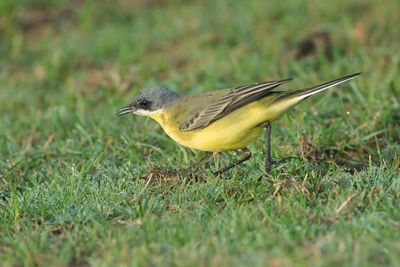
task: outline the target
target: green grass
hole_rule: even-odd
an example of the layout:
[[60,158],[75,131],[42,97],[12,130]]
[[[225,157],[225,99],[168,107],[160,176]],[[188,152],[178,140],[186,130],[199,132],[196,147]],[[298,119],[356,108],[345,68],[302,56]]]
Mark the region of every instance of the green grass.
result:
[[[1,0],[0,5],[0,266],[7,266],[299,266],[400,266],[400,54],[399,1],[254,1],[105,1],[26,1]],[[362,70],[362,77],[306,101],[273,124],[273,157],[292,155],[300,157],[274,169],[269,179],[257,180],[263,174],[264,136],[251,146],[254,156],[249,162],[221,178],[215,178],[207,171],[197,172],[195,166],[203,154],[179,146],[167,137],[155,122],[141,117],[115,117],[115,111],[130,101],[142,87],[165,85],[176,89],[184,95],[271,79],[296,78],[285,89],[302,88]],[[312,32],[328,31],[331,41],[331,57],[319,52],[303,58],[294,57],[294,47]]]

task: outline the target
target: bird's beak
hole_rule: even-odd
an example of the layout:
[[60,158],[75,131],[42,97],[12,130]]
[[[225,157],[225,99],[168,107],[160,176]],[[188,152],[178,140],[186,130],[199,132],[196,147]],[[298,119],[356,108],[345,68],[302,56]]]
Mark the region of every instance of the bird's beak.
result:
[[124,107],[118,110],[116,114],[117,116],[121,116],[126,114],[131,113],[135,110],[134,109],[132,105],[130,105],[125,107]]

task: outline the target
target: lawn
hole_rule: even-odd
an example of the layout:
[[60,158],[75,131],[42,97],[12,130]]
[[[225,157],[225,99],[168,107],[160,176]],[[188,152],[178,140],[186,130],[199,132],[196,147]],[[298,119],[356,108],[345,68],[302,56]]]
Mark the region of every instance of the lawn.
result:
[[[102,1],[0,0],[0,266],[367,266],[400,266],[400,26],[400,1],[261,1],[184,1],[136,0]],[[128,104],[141,88],[163,85],[188,95],[255,82],[293,77],[282,89],[293,90],[310,86],[359,71],[363,74],[354,80],[306,100],[273,124],[272,135],[273,157],[293,156],[297,158],[274,168],[270,176],[263,179],[264,135],[249,147],[255,157],[222,177],[213,177],[211,170],[197,165],[204,153],[185,148],[172,141],[153,120],[134,116],[115,117],[116,109]],[[236,156],[229,154],[215,163],[222,164],[234,160]]]

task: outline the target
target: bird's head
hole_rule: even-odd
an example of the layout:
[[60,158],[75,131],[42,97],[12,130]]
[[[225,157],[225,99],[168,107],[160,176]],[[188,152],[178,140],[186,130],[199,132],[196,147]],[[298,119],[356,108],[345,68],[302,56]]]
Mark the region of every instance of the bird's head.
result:
[[167,88],[163,87],[158,87],[154,88],[149,88],[141,90],[137,97],[127,106],[122,108],[117,111],[116,115],[121,116],[129,113],[133,113],[138,115],[149,116],[153,115],[159,112],[169,103],[179,98],[178,94]]

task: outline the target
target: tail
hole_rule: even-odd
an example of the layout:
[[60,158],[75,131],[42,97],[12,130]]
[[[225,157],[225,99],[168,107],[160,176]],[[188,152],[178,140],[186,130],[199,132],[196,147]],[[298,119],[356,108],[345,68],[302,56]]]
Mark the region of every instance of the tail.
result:
[[266,98],[266,102],[265,104],[269,107],[265,110],[267,111],[264,118],[263,116],[264,121],[273,121],[283,115],[286,111],[299,103],[303,100],[310,96],[323,91],[327,89],[350,80],[358,76],[361,73],[357,73],[348,75],[320,85],[313,87],[292,92],[270,92],[276,96],[271,104],[270,99]]
[[299,99],[300,100],[302,100],[310,96],[323,91],[327,89],[345,82],[353,79],[362,73],[359,73],[361,72],[349,75],[333,80],[311,88],[300,90],[294,93]]

